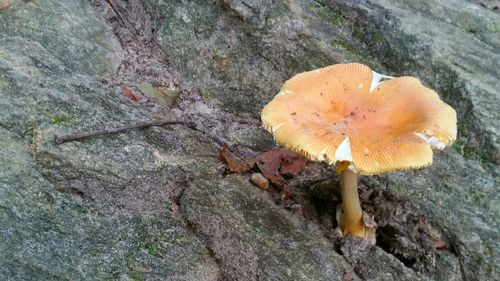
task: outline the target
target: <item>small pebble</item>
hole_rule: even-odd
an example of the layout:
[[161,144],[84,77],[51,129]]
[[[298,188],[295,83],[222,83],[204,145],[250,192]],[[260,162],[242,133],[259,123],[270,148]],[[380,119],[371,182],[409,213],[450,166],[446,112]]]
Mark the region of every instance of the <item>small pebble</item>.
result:
[[170,211],[173,212],[171,213],[175,215],[177,212],[179,208],[179,206],[176,202],[172,202],[170,206]]
[[268,189],[269,185],[269,181],[260,173],[253,173],[250,178],[250,181],[261,189]]

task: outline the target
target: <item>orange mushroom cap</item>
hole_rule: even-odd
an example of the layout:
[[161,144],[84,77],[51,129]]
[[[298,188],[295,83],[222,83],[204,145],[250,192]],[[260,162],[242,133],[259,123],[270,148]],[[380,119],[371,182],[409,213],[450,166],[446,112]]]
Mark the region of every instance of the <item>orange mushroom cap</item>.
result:
[[436,92],[422,85],[419,80],[413,77],[400,77],[380,82],[381,78],[393,78],[375,73],[367,66],[356,63],[338,64],[296,75],[286,82],[279,93],[264,108],[261,115],[263,126],[272,133],[279,144],[295,151],[314,161],[324,161],[331,164],[341,161],[349,161],[353,170],[366,175],[377,174],[390,171],[424,167],[432,163],[432,147],[440,149],[450,145],[456,138],[456,111],[441,100]]

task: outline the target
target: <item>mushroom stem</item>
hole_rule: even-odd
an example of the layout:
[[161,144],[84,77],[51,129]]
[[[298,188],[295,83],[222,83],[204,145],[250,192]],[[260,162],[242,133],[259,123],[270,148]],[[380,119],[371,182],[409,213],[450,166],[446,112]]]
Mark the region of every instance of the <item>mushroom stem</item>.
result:
[[349,234],[360,237],[365,237],[365,229],[364,225],[362,221],[362,210],[360,204],[358,192],[357,187],[357,174],[349,169],[343,169],[340,175],[341,177],[341,187],[342,201],[341,205],[343,212],[342,218],[340,222],[340,225],[344,235],[349,235]]

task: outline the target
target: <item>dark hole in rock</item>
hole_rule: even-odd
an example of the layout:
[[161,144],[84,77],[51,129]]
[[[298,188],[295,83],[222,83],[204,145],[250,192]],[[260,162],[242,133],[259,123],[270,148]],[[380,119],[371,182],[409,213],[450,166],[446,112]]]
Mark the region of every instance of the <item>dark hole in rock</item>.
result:
[[398,246],[396,246],[397,242],[398,236],[402,234],[395,227],[388,225],[381,227],[377,228],[377,238],[376,245],[383,249],[387,252],[392,254],[406,266],[410,268],[414,266],[417,261],[415,258],[410,258],[398,253]]
[[[374,218],[377,224],[377,241],[376,246],[395,257],[407,267],[418,272],[434,272],[435,261],[439,256],[435,247],[436,239],[440,240],[440,233],[432,227],[422,213],[417,210],[403,198],[386,188],[378,187],[368,187],[362,180],[359,185],[359,192],[362,209]],[[335,230],[338,225],[335,216],[338,203],[341,202],[338,179],[334,175],[331,179],[324,181],[299,185],[293,179],[290,186],[294,196],[294,201],[301,206],[301,215],[306,219],[318,223],[324,232],[326,237],[332,241],[334,250],[342,255],[341,246],[344,238]]]
[[[373,189],[361,184],[360,195],[363,210],[373,215],[378,226],[376,231],[377,237],[377,246],[394,256],[408,267],[420,272],[428,271],[432,272],[437,252],[434,246],[434,241],[439,238],[439,234],[428,222],[424,215],[409,204],[406,200],[399,197],[389,189]],[[362,196],[367,192],[371,193],[369,197]]]

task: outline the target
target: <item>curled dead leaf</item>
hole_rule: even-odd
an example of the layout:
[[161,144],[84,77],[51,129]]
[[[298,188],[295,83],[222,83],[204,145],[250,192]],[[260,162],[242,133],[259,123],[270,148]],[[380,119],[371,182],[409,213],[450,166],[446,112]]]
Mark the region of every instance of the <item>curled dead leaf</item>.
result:
[[241,159],[235,155],[225,146],[224,146],[220,148],[219,153],[219,159],[224,163],[227,170],[234,173],[243,173],[251,169],[254,165],[254,160],[250,158],[248,159]]
[[433,241],[434,248],[440,250],[444,250],[448,249],[448,245],[445,241],[441,240],[437,240],[439,241]]
[[295,176],[299,174],[304,168],[307,161],[305,158],[288,149],[278,148],[265,152],[261,154],[256,157],[256,163],[262,174],[274,184],[279,185],[283,185],[285,181],[284,175],[289,176]]
[[438,230],[434,228],[426,221],[422,222],[421,222],[416,226],[419,231],[424,233],[428,235],[432,242],[435,249],[441,250],[445,250],[449,248],[448,244],[442,239],[441,234]]
[[243,173],[253,168],[256,163],[263,176],[275,185],[283,185],[285,182],[285,176],[296,176],[304,169],[307,159],[288,149],[279,148],[264,152],[254,157],[246,158],[242,159],[233,154],[227,147],[221,147],[219,154],[219,158],[225,165],[227,170],[234,173]]

